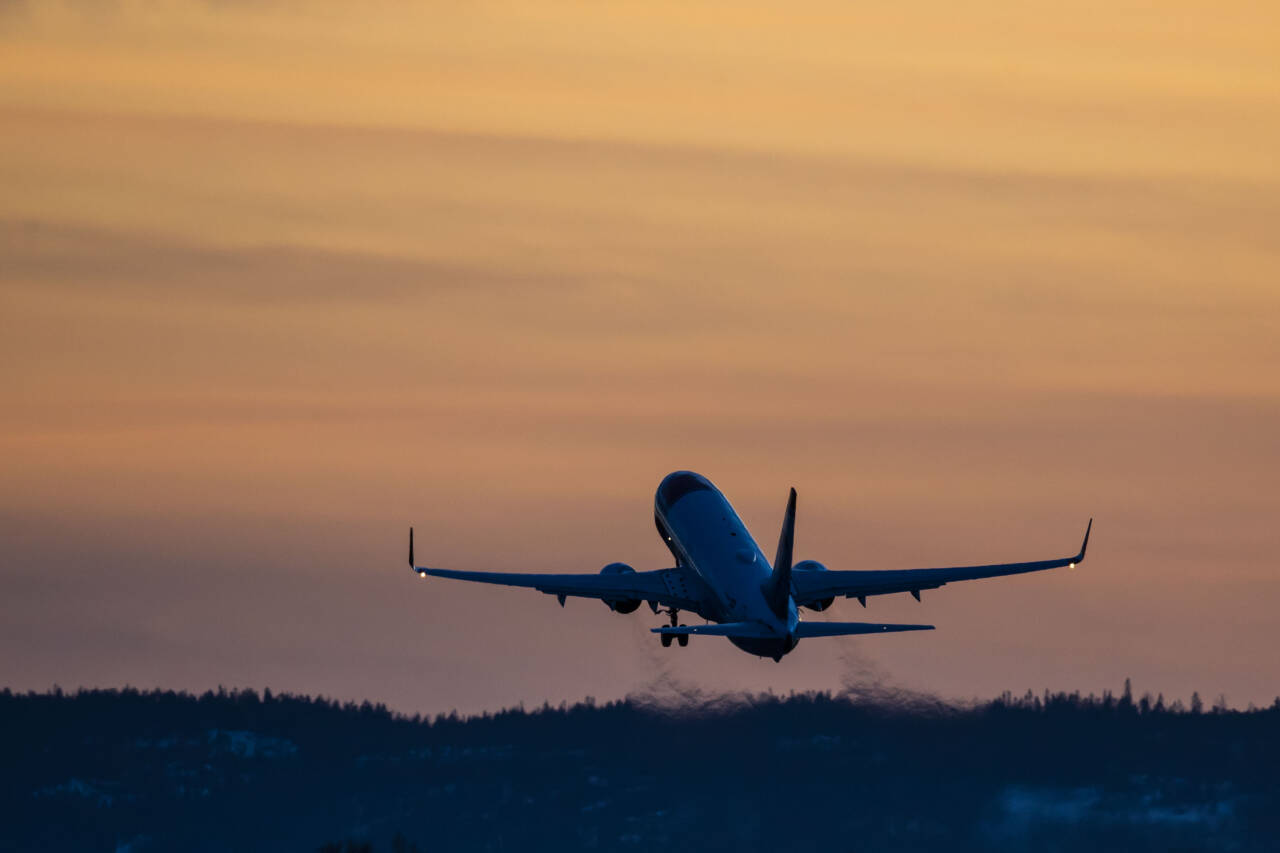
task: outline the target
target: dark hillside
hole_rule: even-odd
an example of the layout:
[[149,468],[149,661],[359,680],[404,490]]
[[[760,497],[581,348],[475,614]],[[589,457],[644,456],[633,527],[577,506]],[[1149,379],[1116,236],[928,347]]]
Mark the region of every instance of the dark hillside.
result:
[[872,850],[1280,850],[1280,703],[1262,711],[1183,711],[1146,700],[1026,695],[962,709],[935,703],[907,704],[817,695],[739,698],[692,710],[659,709],[633,702],[505,712],[478,718],[408,719],[380,707],[241,691],[191,695],[127,690],[22,695],[0,692],[3,751],[1,849],[63,851],[315,850],[332,842],[369,842],[374,849],[467,850],[685,849]]

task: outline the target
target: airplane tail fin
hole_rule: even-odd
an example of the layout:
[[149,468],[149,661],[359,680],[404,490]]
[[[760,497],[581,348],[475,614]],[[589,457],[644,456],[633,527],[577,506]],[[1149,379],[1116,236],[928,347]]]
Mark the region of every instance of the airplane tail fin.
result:
[[796,506],[796,490],[791,488],[771,577],[764,584],[763,591],[770,607],[779,618],[786,618],[791,591],[791,572],[792,568]]

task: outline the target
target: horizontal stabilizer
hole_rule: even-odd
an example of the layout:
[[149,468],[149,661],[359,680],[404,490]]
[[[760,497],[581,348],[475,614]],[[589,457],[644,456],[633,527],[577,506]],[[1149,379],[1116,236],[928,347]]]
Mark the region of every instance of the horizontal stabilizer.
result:
[[777,638],[778,634],[772,631],[763,624],[755,622],[738,622],[732,623],[698,625],[688,626],[670,626],[650,629],[654,633],[673,635],[705,635],[762,638]]
[[935,630],[933,625],[826,622],[801,622],[796,625],[795,636],[801,638],[821,637],[923,630]]
[[[934,629],[933,625],[827,622],[798,622],[795,631],[795,637],[800,638],[883,633]],[[650,629],[653,633],[673,635],[704,635],[761,638],[778,638],[778,634],[762,623],[754,622],[733,623],[662,627]]]

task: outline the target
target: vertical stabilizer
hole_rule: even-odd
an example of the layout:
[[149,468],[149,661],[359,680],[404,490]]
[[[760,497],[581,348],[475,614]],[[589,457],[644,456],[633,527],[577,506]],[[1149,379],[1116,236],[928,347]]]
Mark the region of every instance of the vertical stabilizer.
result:
[[784,518],[772,575],[764,584],[763,591],[766,599],[774,614],[783,619],[787,616],[789,600],[791,595],[791,573],[793,557],[794,531],[796,507],[796,491],[792,487]]

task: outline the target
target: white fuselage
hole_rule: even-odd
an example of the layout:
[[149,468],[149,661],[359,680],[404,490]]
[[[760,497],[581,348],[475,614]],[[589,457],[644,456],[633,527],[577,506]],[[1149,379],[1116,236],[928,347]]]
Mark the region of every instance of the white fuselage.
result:
[[747,651],[766,656],[786,653],[795,647],[794,630],[799,617],[795,603],[788,599],[785,617],[774,612],[766,599],[764,588],[773,573],[773,567],[724,495],[705,478],[691,472],[681,471],[669,475],[658,488],[655,500],[655,512],[658,529],[678,562],[696,572],[715,595],[718,612],[702,614],[718,622],[756,622],[768,626],[778,639],[731,638],[732,642]]

